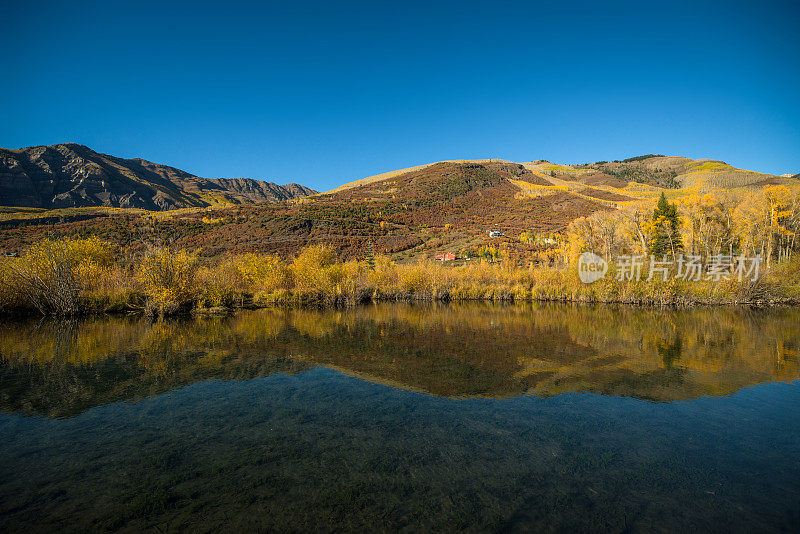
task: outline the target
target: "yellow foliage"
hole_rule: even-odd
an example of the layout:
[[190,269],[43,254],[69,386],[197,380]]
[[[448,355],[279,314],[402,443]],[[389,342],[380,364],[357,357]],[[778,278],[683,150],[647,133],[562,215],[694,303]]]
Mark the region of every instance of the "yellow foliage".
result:
[[368,284],[376,290],[386,292],[390,292],[395,291],[398,285],[398,274],[396,264],[384,256],[376,256],[374,270],[368,272]]
[[86,291],[94,290],[114,261],[112,245],[95,238],[86,239],[42,240],[30,247],[23,257],[6,262],[2,283],[4,295],[3,300],[17,303],[26,302],[43,313],[72,314],[81,312],[81,302]]
[[248,290],[255,292],[271,293],[279,289],[288,289],[290,281],[290,274],[286,265],[277,257],[269,255],[246,254],[235,259],[234,264],[241,275]]
[[333,252],[328,248],[322,245],[312,245],[301,252],[292,262],[291,269],[295,290],[300,294],[321,293],[330,288],[330,281],[328,270],[335,258]]
[[[194,253],[155,248],[132,265],[115,260],[113,246],[98,239],[39,241],[20,258],[5,258],[0,261],[0,309],[35,308],[43,313],[70,314],[93,309],[118,309],[143,303],[147,312],[165,314],[200,306],[229,306],[313,300],[339,304],[374,299],[544,299],[634,302],[739,302],[782,297],[799,298],[795,236],[800,227],[800,191],[781,187],[769,187],[751,194],[717,192],[684,196],[679,203],[684,225],[684,240],[699,254],[763,254],[765,258],[775,258],[774,266],[765,261],[766,284],[759,285],[697,283],[691,284],[618,281],[614,279],[614,257],[623,254],[644,254],[653,229],[653,201],[641,202],[617,211],[602,211],[571,222],[566,238],[523,232],[519,239],[526,243],[555,245],[524,258],[527,268],[521,268],[512,248],[480,247],[465,251],[484,259],[444,263],[425,261],[415,264],[396,264],[384,256],[376,256],[374,262],[352,261],[337,263],[332,249],[320,245],[310,246],[288,261],[271,255],[251,254],[225,256],[200,262]],[[592,285],[581,284],[571,260],[587,249],[607,257],[611,267],[607,278]],[[534,267],[536,260],[552,267]],[[561,255],[570,258],[565,268]]]
[[198,267],[198,261],[196,256],[183,250],[175,252],[165,248],[151,250],[140,263],[137,275],[147,299],[147,311],[161,314],[174,312],[192,300],[197,291],[195,277]]
[[735,168],[732,166],[722,162],[705,162],[691,168],[690,172],[701,172],[718,171],[731,170]]

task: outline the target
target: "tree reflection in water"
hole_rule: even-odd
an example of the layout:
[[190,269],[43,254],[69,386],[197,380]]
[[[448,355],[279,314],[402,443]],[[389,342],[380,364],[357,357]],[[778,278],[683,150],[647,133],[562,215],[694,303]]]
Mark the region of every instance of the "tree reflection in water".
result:
[[647,532],[722,531],[788,531],[797,529],[800,486],[800,388],[790,381],[798,376],[799,316],[797,310],[752,311],[727,309],[668,310],[573,306],[438,306],[377,305],[344,310],[260,310],[229,317],[152,322],[132,317],[88,318],[73,322],[37,321],[0,325],[0,477],[0,531],[457,531]]
[[153,322],[141,318],[119,317],[64,321],[42,320],[4,324],[0,329],[0,408],[6,412],[68,417],[91,407],[115,401],[140,399],[204,379],[248,379],[277,372],[292,373],[323,365],[369,381],[440,396],[502,398],[528,394],[550,396],[572,391],[632,396],[661,402],[732,393],[752,384],[797,378],[799,370],[797,350],[800,345],[800,312],[791,309],[764,311],[721,309],[670,310],[556,305],[524,306],[466,305],[417,306],[384,304],[344,310],[258,310],[224,318],[201,318]]

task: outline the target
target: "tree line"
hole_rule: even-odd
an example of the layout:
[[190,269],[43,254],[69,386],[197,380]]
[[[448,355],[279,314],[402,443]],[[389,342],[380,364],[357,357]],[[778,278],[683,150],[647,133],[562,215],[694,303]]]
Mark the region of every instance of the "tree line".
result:
[[567,228],[568,244],[566,255],[571,258],[584,251],[590,251],[603,256],[607,261],[618,255],[665,255],[673,257],[680,253],[707,258],[720,255],[761,256],[767,268],[774,263],[783,263],[791,260],[800,245],[796,237],[800,229],[800,188],[779,185],[765,187],[758,191],[717,191],[679,196],[671,203],[663,191],[654,208],[651,202],[639,202],[615,211],[602,211],[574,220]]

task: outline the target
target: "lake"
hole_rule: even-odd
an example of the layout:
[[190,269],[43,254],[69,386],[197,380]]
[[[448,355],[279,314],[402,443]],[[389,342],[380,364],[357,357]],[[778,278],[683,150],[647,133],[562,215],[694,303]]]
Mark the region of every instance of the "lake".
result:
[[3,321],[0,327],[0,532],[101,531],[403,531],[706,532],[797,531],[800,524],[800,310],[693,309],[670,310],[562,305],[429,305],[381,304],[342,310],[245,310],[233,316],[154,321],[136,317],[95,317],[72,321],[39,320]]

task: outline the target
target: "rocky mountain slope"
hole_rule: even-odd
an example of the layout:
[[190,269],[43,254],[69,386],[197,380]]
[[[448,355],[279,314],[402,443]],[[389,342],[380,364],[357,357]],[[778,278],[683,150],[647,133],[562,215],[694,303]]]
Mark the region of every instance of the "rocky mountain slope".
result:
[[140,159],[124,159],[98,153],[82,145],[69,143],[49,146],[38,146],[16,150],[0,149],[0,205],[49,209],[100,206],[157,210],[283,200],[308,196],[316,192],[298,184],[281,185],[250,179],[211,179],[198,177],[182,170]]
[[[203,255],[213,256],[227,252],[264,252],[289,255],[308,245],[325,244],[333,248],[341,258],[358,258],[371,246],[376,253],[389,254],[399,260],[410,260],[443,248],[456,251],[487,246],[529,247],[515,238],[524,231],[547,233],[560,231],[575,218],[610,208],[598,189],[584,188],[578,192],[552,186],[547,180],[517,164],[494,160],[482,162],[443,162],[329,193],[315,195],[292,202],[228,205],[205,209],[165,212],[157,217],[145,216],[132,210],[111,213],[99,210],[55,216],[58,212],[44,212],[28,219],[25,213],[0,214],[0,251],[17,251],[40,238],[45,231],[64,235],[93,235],[126,246],[130,250],[149,245],[168,245],[202,251]],[[546,194],[528,194],[528,188],[553,188]],[[498,230],[506,236],[498,238],[489,236],[490,230]]]
[[[340,258],[361,258],[367,250],[391,256],[395,261],[416,261],[444,250],[458,252],[500,247],[519,256],[541,249],[545,237],[551,245],[572,220],[595,212],[641,206],[648,210],[664,190],[673,199],[706,192],[723,193],[736,189],[744,195],[763,186],[781,183],[800,185],[796,179],[740,170],[718,161],[659,156],[644,156],[622,161],[560,166],[543,160],[521,163],[498,160],[455,160],[417,166],[350,182],[331,191],[290,202],[255,202],[266,197],[279,199],[288,186],[275,190],[273,185],[251,180],[207,180],[167,167],[139,160],[118,160],[104,155],[103,163],[127,180],[130,188],[141,186],[119,170],[122,165],[133,176],[146,176],[151,182],[184,196],[170,202],[195,202],[200,208],[151,215],[137,210],[80,209],[36,212],[0,209],[0,252],[19,252],[45,235],[94,235],[132,250],[164,245],[202,251],[203,255],[214,256],[228,252],[265,252],[288,256],[311,244],[325,244],[335,250]],[[308,189],[299,189],[298,194],[307,195]]]
[[[497,159],[475,160],[450,160],[442,163],[493,165],[502,164],[521,165],[527,170],[542,178],[551,185],[560,185],[564,181],[579,183],[588,186],[605,186],[620,189],[635,183],[670,189],[697,187],[730,189],[740,187],[767,185],[800,179],[800,174],[779,176],[736,168],[724,162],[710,159],[692,159],[684,157],[656,155],[651,154],[622,160],[580,164],[554,164],[546,160],[538,160],[519,164]],[[398,176],[424,169],[437,164],[433,163],[384,173],[344,184],[331,191],[333,193],[391,179]]]

